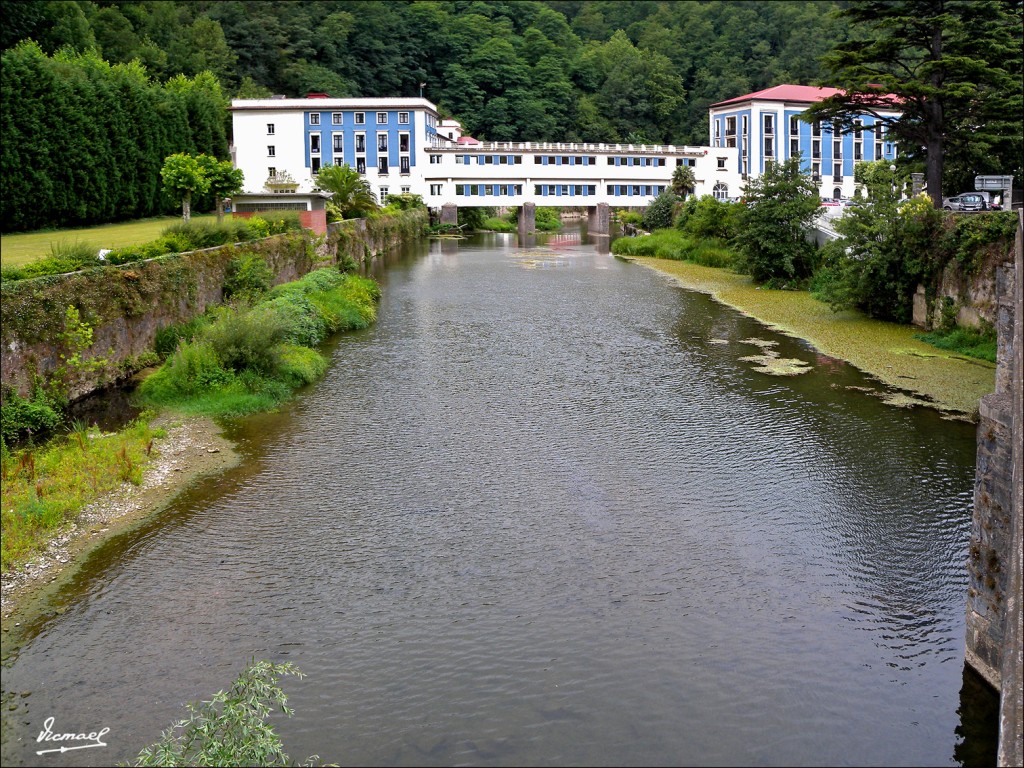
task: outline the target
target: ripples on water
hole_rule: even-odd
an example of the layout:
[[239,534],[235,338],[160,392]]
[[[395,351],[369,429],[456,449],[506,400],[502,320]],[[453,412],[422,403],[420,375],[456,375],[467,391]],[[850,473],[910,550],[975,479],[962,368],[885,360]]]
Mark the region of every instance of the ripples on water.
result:
[[[566,764],[951,764],[963,659],[964,564],[973,472],[973,429],[926,412],[897,410],[843,387],[866,382],[857,373],[653,273],[582,246],[522,253],[500,237],[410,259],[387,271],[378,326],[338,340],[329,376],[280,414],[258,416],[235,429],[251,460],[240,471],[189,493],[156,524],[105,547],[66,593],[68,612],[45,624],[4,675],[5,690],[32,689],[29,723],[55,713],[59,722],[113,727],[108,754],[54,757],[54,765],[128,758],[180,714],[177,706],[226,686],[251,656],[294,661],[309,677],[286,683],[297,716],[280,727],[293,759],[314,753],[341,765]],[[750,337],[777,340],[780,354],[815,364],[804,376],[780,379],[752,372],[742,361]]]

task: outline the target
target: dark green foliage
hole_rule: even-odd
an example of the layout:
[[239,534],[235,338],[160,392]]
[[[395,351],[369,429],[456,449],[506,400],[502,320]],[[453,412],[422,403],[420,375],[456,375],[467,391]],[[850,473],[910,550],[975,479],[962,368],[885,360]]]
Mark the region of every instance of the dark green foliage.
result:
[[253,253],[244,253],[237,256],[230,261],[227,268],[227,275],[224,287],[224,299],[234,299],[253,300],[270,289],[273,278],[273,273],[262,255]]
[[60,427],[64,420],[63,411],[65,404],[62,400],[37,386],[29,398],[23,398],[14,392],[6,392],[0,410],[0,435],[5,445],[12,446],[27,439],[38,440],[50,436]]
[[493,216],[493,209],[489,208],[469,207],[459,207],[457,213],[458,224],[465,229],[472,230],[477,230],[484,229],[484,224],[487,218]]
[[535,209],[535,226],[538,231],[556,231],[562,227],[559,209],[550,207],[539,207]]
[[402,194],[389,194],[385,199],[386,206],[404,211],[426,207],[421,195],[408,193]]
[[990,324],[980,328],[974,328],[954,327],[948,330],[937,330],[930,333],[916,335],[915,337],[941,349],[952,351],[966,356],[984,360],[995,363],[997,352],[997,335],[995,329]]
[[181,342],[191,341],[199,336],[202,330],[210,321],[210,317],[206,315],[200,315],[182,323],[173,324],[157,330],[155,337],[154,348],[161,360],[165,359],[175,352]]
[[203,340],[210,345],[223,367],[237,373],[248,369],[264,375],[271,374],[276,367],[277,359],[274,346],[285,339],[288,329],[285,317],[273,308],[260,307],[251,309],[229,309],[219,313],[215,320],[203,333]]
[[4,96],[0,103],[2,150],[0,169],[6,183],[0,206],[0,224],[5,232],[88,224],[166,213],[170,202],[163,197],[159,172],[165,156],[181,151],[196,151],[227,157],[224,102],[218,83],[210,77],[180,78],[166,86],[148,80],[146,71],[136,63],[110,65],[93,52],[76,54],[68,49],[49,57],[35,44],[27,41],[3,52],[0,82]]
[[642,225],[644,229],[650,232],[671,227],[673,220],[673,210],[679,198],[669,189],[667,189],[651,202],[643,212]]
[[675,222],[677,228],[696,239],[715,239],[725,242],[731,242],[738,232],[744,209],[741,204],[722,202],[710,195],[706,195],[699,198],[690,197],[681,206]]
[[[701,144],[707,140],[707,105],[783,82],[808,83],[822,76],[818,60],[834,42],[847,39],[847,21],[829,16],[838,3],[801,1],[582,3],[481,0],[470,3],[351,0],[301,3],[283,1],[194,3],[164,1],[141,3],[18,2],[5,4],[4,49],[32,36],[49,55],[65,43],[80,51],[98,43],[101,56],[112,62],[140,61],[154,82],[211,72],[229,93],[251,97],[276,93],[298,96],[323,90],[334,96],[416,96],[422,94],[462,121],[468,133],[489,140],[620,141],[641,135],[651,143]],[[177,152],[200,152],[227,157],[204,143],[219,138],[208,108],[186,94],[158,114],[143,99],[129,121],[112,120],[120,132],[135,133],[144,141],[136,154],[155,158],[157,172],[164,156]],[[180,131],[191,140],[169,145],[166,139]],[[162,119],[162,131],[150,131]]]
[[767,283],[774,287],[795,287],[810,275],[814,266],[815,245],[807,239],[807,228],[820,213],[820,202],[815,181],[801,173],[799,156],[782,163],[774,163],[759,177],[748,182],[746,193],[747,204],[734,240],[741,259],[739,267],[761,283]]
[[[1024,97],[1021,86],[1024,57],[1024,4],[995,0],[861,0],[844,6],[840,16],[852,24],[856,34],[847,42],[840,41],[824,60],[830,75],[829,84],[845,90],[811,108],[813,117],[848,130],[855,118],[867,110],[891,107],[887,94],[900,96],[901,117],[882,117],[888,135],[899,141],[901,150],[926,171],[927,189],[936,206],[940,206],[944,181],[948,192],[969,188],[976,173],[1014,174],[1019,179],[1024,168]],[[946,170],[947,153],[953,161]]]

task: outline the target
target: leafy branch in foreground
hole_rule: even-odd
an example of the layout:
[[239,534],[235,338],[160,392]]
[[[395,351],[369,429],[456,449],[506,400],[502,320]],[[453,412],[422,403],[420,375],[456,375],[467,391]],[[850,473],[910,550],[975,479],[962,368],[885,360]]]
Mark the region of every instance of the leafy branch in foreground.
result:
[[274,664],[266,660],[254,661],[239,676],[228,691],[220,691],[209,701],[185,704],[190,715],[163,732],[160,741],[142,750],[132,766],[175,766],[182,765],[205,766],[234,765],[269,766],[288,764],[288,757],[283,750],[283,744],[267,718],[276,708],[289,717],[294,713],[287,705],[287,697],[278,684],[279,677],[293,675],[301,679],[304,675],[292,663]]

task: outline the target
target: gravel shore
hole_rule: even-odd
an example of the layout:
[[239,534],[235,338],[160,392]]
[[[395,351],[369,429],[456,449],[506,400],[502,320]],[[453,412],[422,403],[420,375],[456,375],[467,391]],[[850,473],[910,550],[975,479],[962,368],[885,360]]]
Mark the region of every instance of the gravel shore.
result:
[[201,477],[220,472],[238,463],[239,457],[231,443],[222,436],[220,428],[211,420],[196,418],[183,419],[162,416],[153,423],[166,429],[167,436],[154,442],[154,457],[145,468],[141,486],[126,483],[97,499],[82,510],[76,520],[62,528],[45,550],[20,569],[0,576],[4,632],[9,631],[8,621],[27,609],[34,599],[71,572],[83,561],[90,550],[107,539],[149,518],[167,506],[179,493]]

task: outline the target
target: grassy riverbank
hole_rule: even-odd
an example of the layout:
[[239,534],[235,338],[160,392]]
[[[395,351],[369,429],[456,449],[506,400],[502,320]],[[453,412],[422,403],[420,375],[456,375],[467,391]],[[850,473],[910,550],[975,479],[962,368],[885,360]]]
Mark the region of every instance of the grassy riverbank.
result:
[[665,274],[683,287],[709,294],[717,300],[786,334],[804,339],[824,354],[847,361],[859,369],[893,387],[911,391],[927,400],[938,410],[973,417],[981,397],[993,391],[995,366],[989,363],[946,352],[915,338],[916,328],[870,319],[855,311],[834,312],[805,292],[772,290],[758,287],[749,276],[687,262],[645,257],[631,257],[632,261]]
[[[53,249],[64,245],[78,243],[88,244],[94,253],[101,248],[114,249],[146,243],[157,239],[167,227],[181,222],[181,216],[165,216],[83,228],[41,231],[0,235],[0,263],[5,267],[20,266],[49,255]],[[215,214],[192,215],[192,221],[199,223],[215,221]]]
[[313,271],[300,280],[265,291],[267,275],[260,275],[254,263],[238,267],[248,278],[230,283],[242,298],[237,304],[224,306],[180,328],[170,328],[158,341],[168,356],[163,366],[140,385],[137,395],[153,412],[117,433],[106,435],[82,427],[41,447],[2,454],[2,544],[0,548],[0,568],[5,574],[30,560],[89,503],[126,483],[137,486],[143,481],[143,469],[161,450],[162,430],[151,425],[153,413],[164,412],[194,416],[236,416],[272,409],[290,397],[295,389],[318,379],[326,370],[329,361],[316,349],[331,333],[364,328],[375,322],[379,288],[374,280],[330,268]]

